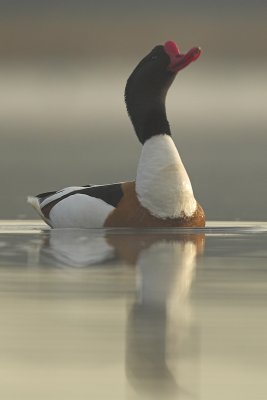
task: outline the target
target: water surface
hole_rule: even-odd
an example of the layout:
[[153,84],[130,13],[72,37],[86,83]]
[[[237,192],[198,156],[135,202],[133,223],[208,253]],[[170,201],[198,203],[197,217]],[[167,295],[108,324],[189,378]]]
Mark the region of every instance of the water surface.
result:
[[152,399],[265,399],[267,395],[266,371],[267,367],[267,347],[266,343],[267,323],[267,223],[209,222],[206,229],[148,229],[142,230],[120,229],[97,230],[49,229],[38,221],[0,221],[0,290],[1,301],[0,324],[0,397],[6,400],[25,399]]

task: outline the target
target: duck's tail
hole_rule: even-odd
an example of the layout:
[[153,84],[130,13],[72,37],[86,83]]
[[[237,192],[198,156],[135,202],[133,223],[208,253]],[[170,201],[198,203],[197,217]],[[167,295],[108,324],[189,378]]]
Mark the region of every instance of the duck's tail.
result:
[[49,223],[48,222],[47,218],[43,215],[40,205],[38,197],[32,196],[28,196],[27,199],[27,203],[31,204],[33,207],[37,212],[42,219],[47,223]]
[[33,196],[28,196],[27,199],[27,203],[31,204],[36,211],[37,211],[40,216],[42,216],[42,215],[39,203],[38,198]]

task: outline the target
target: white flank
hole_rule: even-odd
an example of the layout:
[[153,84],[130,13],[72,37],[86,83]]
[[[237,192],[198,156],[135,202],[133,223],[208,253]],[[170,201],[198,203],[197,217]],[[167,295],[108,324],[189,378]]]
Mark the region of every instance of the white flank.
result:
[[59,201],[51,210],[49,216],[50,222],[53,228],[102,228],[107,217],[114,209],[114,207],[104,202],[103,200],[82,194],[76,194]]
[[146,141],[143,147],[137,170],[136,187],[138,198],[141,204],[146,208],[154,215],[161,218],[177,218],[184,214],[189,217],[195,212],[197,205],[193,192],[190,180],[181,159],[176,147],[171,137],[163,134],[152,137]]

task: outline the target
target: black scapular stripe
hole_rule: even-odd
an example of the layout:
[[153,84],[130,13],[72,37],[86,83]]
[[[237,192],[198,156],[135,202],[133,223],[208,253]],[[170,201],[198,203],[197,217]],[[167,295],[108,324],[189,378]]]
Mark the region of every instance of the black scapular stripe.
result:
[[45,200],[47,198],[57,193],[57,191],[49,191],[51,192],[47,192],[36,195],[36,196],[41,202]]
[[117,184],[112,184],[96,186],[84,187],[85,189],[76,192],[79,193],[86,194],[89,196],[101,199],[107,203],[115,207],[117,206],[123,196],[123,193],[122,188],[120,183],[115,183]]
[[[123,193],[120,182],[115,184],[101,185],[97,186],[89,185],[83,186],[81,189],[75,190],[62,196],[57,199],[52,201],[53,206],[64,199],[77,194],[83,194],[92,197],[98,198],[115,207],[117,206],[123,195]],[[52,195],[60,192],[49,192],[37,195],[37,197],[43,201],[48,197]]]

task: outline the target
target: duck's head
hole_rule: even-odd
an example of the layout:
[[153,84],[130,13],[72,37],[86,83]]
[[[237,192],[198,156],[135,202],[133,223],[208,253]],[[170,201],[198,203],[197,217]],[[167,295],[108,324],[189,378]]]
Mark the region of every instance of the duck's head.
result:
[[139,140],[143,143],[151,136],[160,133],[170,134],[169,124],[166,117],[165,106],[165,100],[167,92],[177,73],[199,57],[201,53],[201,49],[196,46],[183,55],[180,51],[174,41],[168,41],[163,45],[159,45],[153,48],[151,52],[140,61],[128,79],[125,90],[125,99],[128,112],[133,124]]

